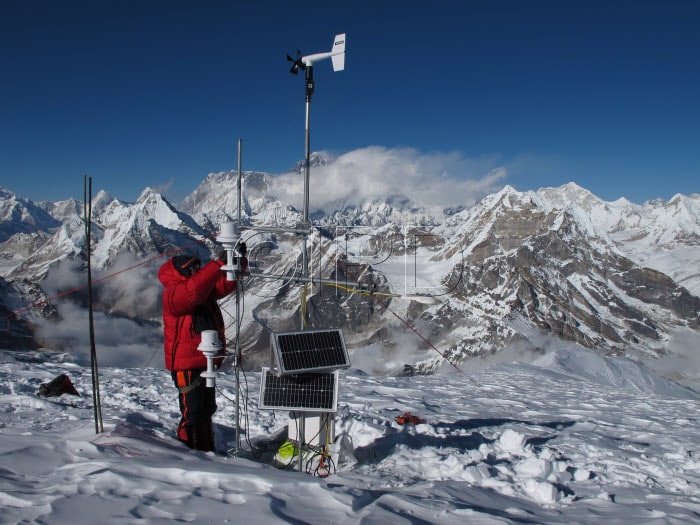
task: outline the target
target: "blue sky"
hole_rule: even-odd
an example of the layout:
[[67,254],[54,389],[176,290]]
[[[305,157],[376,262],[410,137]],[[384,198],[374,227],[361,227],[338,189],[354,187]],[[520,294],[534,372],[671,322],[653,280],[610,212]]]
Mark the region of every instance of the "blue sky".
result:
[[[35,201],[83,197],[83,174],[93,178],[93,192],[103,188],[119,199],[133,202],[146,186],[158,188],[176,203],[191,192],[208,173],[236,169],[238,138],[243,139],[243,169],[283,173],[304,157],[304,78],[290,74],[286,54],[330,51],[335,33],[347,33],[346,69],[334,74],[329,60],[315,65],[316,90],[311,103],[311,149],[352,156],[345,177],[359,178],[378,151],[411,169],[424,168],[423,182],[447,178],[483,193],[510,184],[520,191],[575,182],[607,201],[625,196],[634,202],[700,192],[700,1],[503,1],[287,1],[3,0],[0,4],[0,186]],[[461,195],[445,195],[445,205],[459,204]]]

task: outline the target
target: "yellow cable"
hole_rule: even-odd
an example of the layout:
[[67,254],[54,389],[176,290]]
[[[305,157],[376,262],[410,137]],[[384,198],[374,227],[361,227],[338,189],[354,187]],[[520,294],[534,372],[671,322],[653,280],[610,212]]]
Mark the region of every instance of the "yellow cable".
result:
[[306,325],[306,321],[307,303],[306,298],[309,285],[308,284],[302,289],[301,300],[301,306],[300,306],[302,321],[302,326],[305,327]]
[[352,288],[338,284],[326,284],[326,286],[330,286],[338,288],[351,293],[355,293],[360,295],[371,296],[397,297],[396,294],[376,292],[368,292],[356,289],[357,288]]

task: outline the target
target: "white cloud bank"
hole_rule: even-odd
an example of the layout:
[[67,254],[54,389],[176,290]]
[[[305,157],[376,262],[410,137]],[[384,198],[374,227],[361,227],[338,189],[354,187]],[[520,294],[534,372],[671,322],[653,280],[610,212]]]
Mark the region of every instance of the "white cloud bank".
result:
[[[459,153],[424,153],[412,148],[389,148],[378,146],[369,146],[334,157],[326,152],[321,153],[330,161],[326,166],[312,167],[310,178],[310,199],[314,209],[328,210],[346,201],[356,202],[381,197],[400,195],[412,198],[438,212],[447,207],[470,206],[484,196],[500,189],[507,174],[505,168],[497,166],[496,158],[466,159]],[[273,177],[274,193],[280,198],[300,207],[303,199],[303,184],[298,173],[286,173]]]

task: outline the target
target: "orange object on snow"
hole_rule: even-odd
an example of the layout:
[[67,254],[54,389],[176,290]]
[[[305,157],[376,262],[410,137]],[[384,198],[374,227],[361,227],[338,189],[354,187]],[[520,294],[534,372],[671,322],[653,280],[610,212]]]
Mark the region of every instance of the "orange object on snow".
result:
[[409,412],[405,412],[404,414],[396,417],[395,419],[398,424],[402,425],[406,424],[410,424],[414,425],[421,424],[426,421],[414,415]]

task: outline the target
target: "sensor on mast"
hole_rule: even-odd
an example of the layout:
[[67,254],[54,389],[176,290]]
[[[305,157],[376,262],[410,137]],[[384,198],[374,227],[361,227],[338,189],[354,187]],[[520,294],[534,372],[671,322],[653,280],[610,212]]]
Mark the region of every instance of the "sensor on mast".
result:
[[287,54],[287,60],[293,63],[290,72],[297,75],[299,69],[306,70],[307,67],[311,67],[314,63],[327,58],[331,58],[334,71],[343,71],[345,60],[345,49],[346,33],[335,35],[332,51],[304,56],[301,55],[301,51],[297,50],[297,58],[295,59]]

